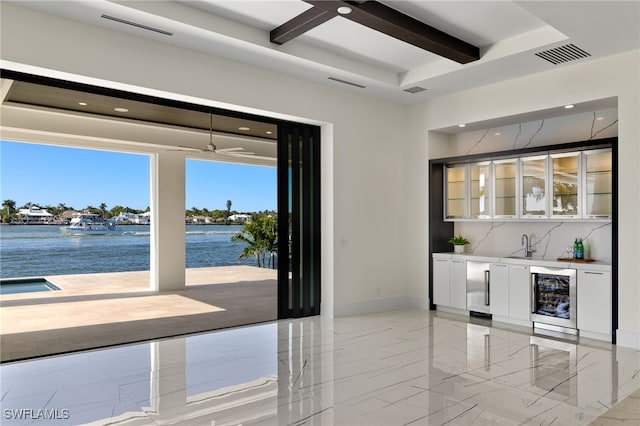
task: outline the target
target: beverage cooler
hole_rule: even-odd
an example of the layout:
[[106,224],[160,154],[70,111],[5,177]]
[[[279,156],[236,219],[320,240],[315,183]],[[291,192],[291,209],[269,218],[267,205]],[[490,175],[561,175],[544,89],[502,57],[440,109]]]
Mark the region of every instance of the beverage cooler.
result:
[[549,325],[563,328],[564,332],[577,333],[576,303],[577,305],[576,269],[570,269],[531,267],[531,319],[535,326]]

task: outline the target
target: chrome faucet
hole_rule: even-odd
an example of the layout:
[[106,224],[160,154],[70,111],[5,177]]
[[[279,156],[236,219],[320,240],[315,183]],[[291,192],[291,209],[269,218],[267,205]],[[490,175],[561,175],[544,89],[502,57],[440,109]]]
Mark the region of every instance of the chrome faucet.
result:
[[527,235],[523,234],[521,238],[521,244],[523,247],[524,253],[524,257],[530,257],[532,252],[529,245],[529,239]]

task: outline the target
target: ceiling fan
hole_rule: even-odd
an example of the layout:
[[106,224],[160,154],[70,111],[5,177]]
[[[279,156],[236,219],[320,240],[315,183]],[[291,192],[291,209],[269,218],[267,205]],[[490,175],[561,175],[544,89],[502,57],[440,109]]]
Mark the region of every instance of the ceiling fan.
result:
[[218,148],[213,141],[213,115],[209,113],[209,141],[205,148],[196,148],[184,146],[179,146],[180,149],[175,149],[170,151],[183,151],[202,152],[210,154],[212,156],[216,155],[240,158],[246,158],[271,161],[276,161],[276,158],[264,156],[259,156],[252,152],[245,151],[243,147],[221,148],[223,149]]

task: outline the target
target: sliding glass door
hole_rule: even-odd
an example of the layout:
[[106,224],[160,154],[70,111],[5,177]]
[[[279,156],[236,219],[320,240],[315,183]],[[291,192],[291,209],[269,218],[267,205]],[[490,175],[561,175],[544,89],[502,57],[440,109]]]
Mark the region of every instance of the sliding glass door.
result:
[[309,316],[320,314],[320,127],[292,123],[278,125],[278,242],[279,259],[278,270],[278,318],[284,318]]

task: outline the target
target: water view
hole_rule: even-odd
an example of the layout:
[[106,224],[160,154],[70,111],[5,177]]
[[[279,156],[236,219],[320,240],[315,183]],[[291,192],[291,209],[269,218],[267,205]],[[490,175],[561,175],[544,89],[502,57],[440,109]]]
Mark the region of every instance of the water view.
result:
[[[142,225],[121,226],[122,233],[111,235],[94,236],[90,235],[80,236],[63,235],[58,225],[13,225],[0,227],[0,278],[9,278],[68,274],[100,273],[149,270],[150,260],[150,227]],[[220,226],[216,225],[186,225],[186,268],[224,266],[242,264],[256,266],[254,258],[237,260],[244,247],[243,243],[231,242],[232,235],[241,230],[241,225]]]

